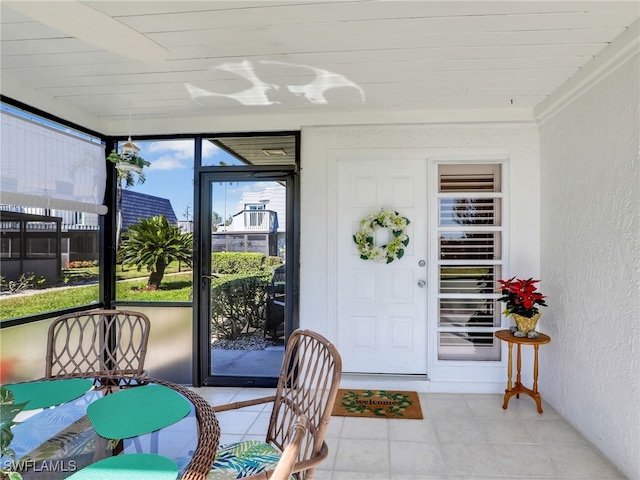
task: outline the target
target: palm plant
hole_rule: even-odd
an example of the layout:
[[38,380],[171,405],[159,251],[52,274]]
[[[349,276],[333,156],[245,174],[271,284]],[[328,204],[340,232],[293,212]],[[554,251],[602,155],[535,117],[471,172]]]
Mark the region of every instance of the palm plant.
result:
[[135,265],[139,272],[144,266],[150,274],[147,285],[148,290],[157,290],[161,283],[167,265],[174,261],[180,261],[192,266],[192,253],[193,235],[189,233],[182,233],[178,227],[170,224],[164,214],[146,219],[141,219],[139,223],[129,227],[128,232],[123,235],[123,239],[119,254],[120,259],[124,265]]

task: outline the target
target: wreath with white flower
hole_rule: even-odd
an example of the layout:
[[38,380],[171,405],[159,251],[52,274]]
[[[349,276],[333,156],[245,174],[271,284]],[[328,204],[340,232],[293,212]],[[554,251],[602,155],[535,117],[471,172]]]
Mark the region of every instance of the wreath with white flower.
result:
[[[361,259],[368,260],[372,260],[379,263],[391,263],[393,260],[402,258],[404,254],[404,248],[409,244],[409,238],[405,231],[410,222],[406,217],[400,216],[398,212],[388,209],[383,209],[378,213],[368,215],[360,221],[360,230],[353,237],[354,242],[357,244]],[[379,246],[375,246],[373,235],[376,227],[389,229],[393,237],[386,245]]]

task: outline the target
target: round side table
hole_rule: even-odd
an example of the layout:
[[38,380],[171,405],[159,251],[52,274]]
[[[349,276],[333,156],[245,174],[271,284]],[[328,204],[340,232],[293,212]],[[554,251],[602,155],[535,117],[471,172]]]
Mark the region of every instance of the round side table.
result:
[[[500,330],[495,332],[495,336],[499,339],[508,343],[508,383],[504,398],[503,409],[507,409],[509,400],[514,394],[518,399],[521,392],[532,397],[535,401],[537,405],[537,410],[540,414],[543,413],[540,394],[539,395],[537,386],[538,376],[538,352],[539,346],[551,342],[551,337],[540,333],[537,338],[515,337],[510,330]],[[533,389],[529,389],[521,384],[521,345],[532,345],[534,349]],[[512,382],[512,356],[513,344],[517,344],[517,373],[515,385]]]

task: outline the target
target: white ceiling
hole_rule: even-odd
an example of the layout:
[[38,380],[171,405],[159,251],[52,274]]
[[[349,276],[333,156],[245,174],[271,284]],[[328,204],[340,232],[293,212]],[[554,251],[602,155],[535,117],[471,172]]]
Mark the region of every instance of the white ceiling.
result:
[[2,94],[104,133],[164,133],[265,130],[306,125],[385,122],[401,123],[407,119],[428,118],[428,112],[500,113],[495,118],[531,119],[533,108],[555,91],[637,20],[640,14],[639,1],[393,1],[236,0],[230,1],[129,1],[1,2]]

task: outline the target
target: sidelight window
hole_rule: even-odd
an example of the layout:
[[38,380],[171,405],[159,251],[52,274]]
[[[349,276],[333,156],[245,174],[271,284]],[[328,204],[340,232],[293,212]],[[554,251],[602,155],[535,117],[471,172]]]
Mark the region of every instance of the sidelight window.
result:
[[438,307],[438,360],[500,360],[500,346],[492,333],[501,325],[500,306],[496,289],[497,281],[501,276],[503,257],[502,246],[503,240],[501,164],[440,164],[438,168],[438,191],[437,195],[438,287],[437,297]]

